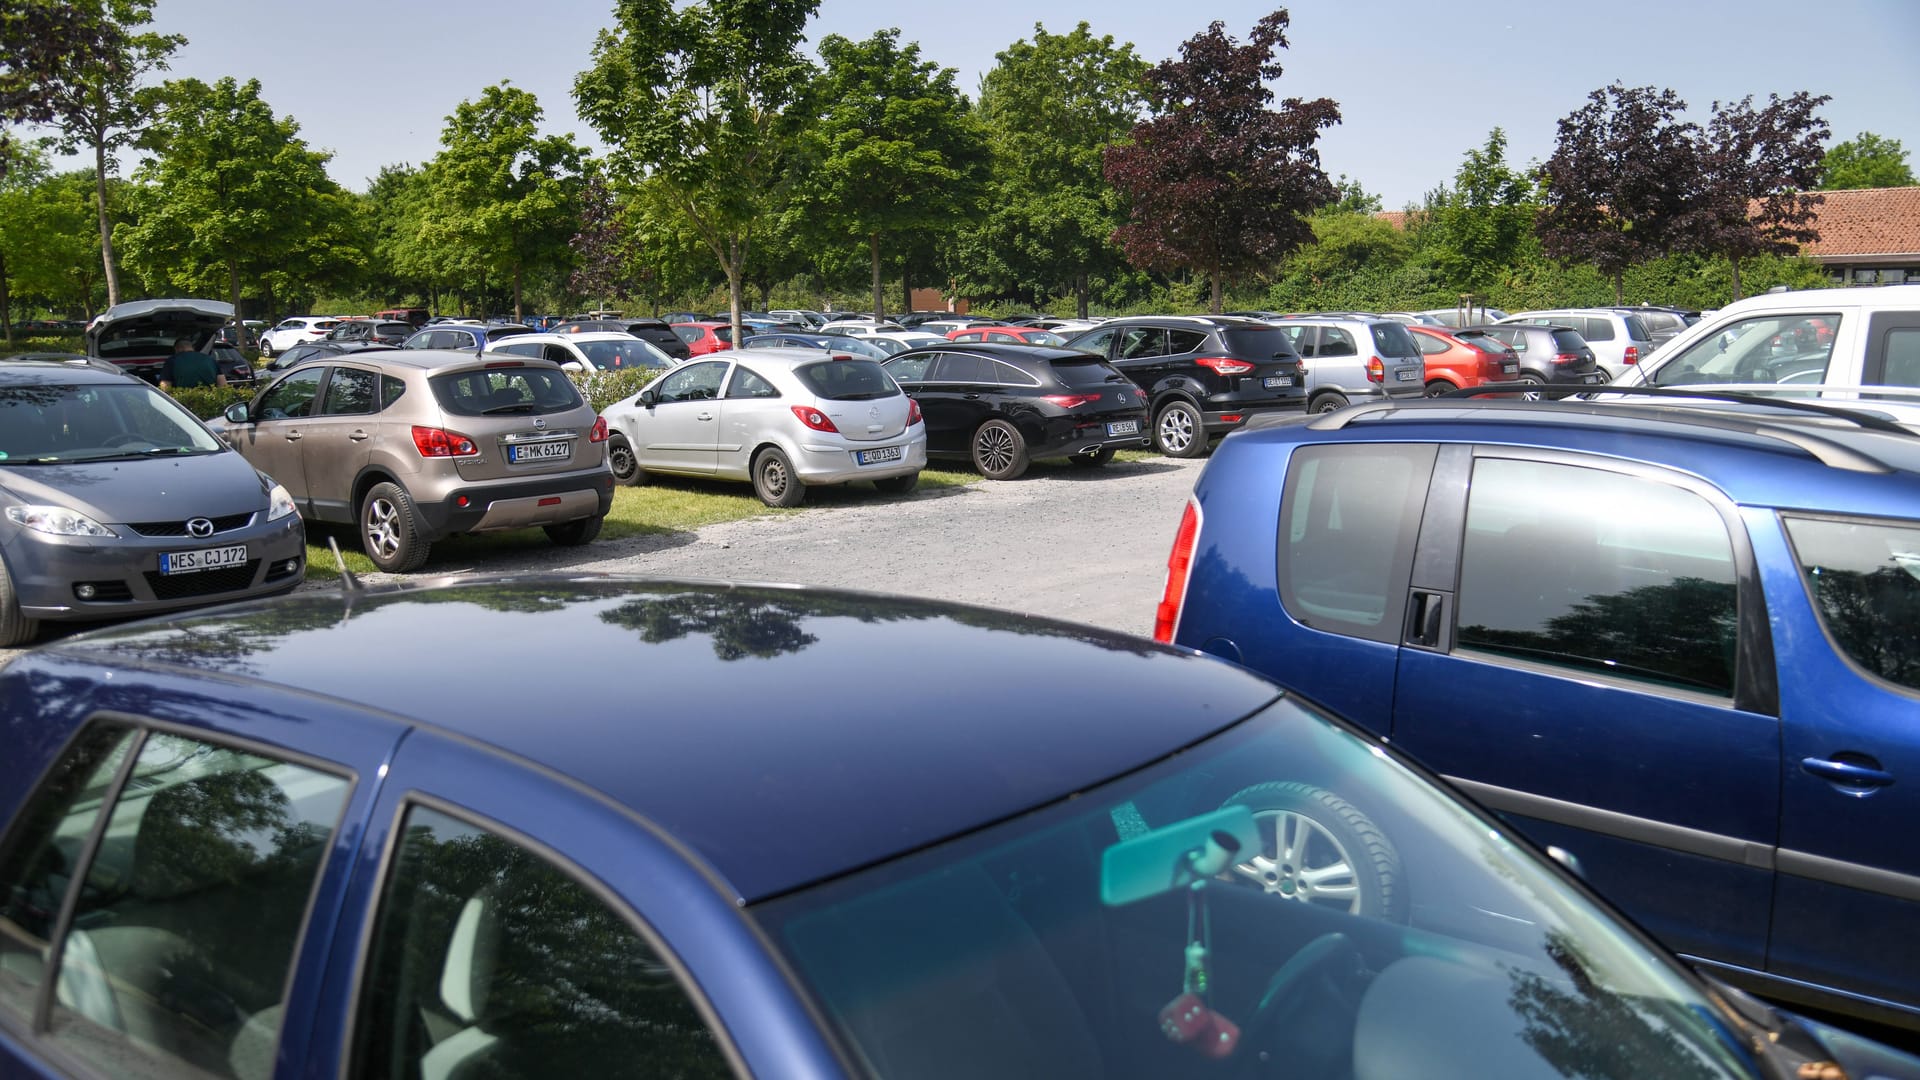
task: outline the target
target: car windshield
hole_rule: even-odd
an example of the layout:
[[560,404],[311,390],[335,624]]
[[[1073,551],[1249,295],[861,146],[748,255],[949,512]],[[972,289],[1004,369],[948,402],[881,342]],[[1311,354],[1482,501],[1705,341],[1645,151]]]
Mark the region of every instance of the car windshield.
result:
[[143,383],[75,385],[19,384],[0,386],[0,464],[42,464],[219,452],[223,445],[175,400]]
[[798,366],[794,373],[810,391],[824,400],[866,400],[897,396],[901,391],[881,367],[872,360],[856,358],[838,358]]
[[1702,1079],[1755,1074],[1730,1030],[1735,1021],[1657,952],[1547,867],[1494,819],[1473,813],[1370,743],[1287,699],[1216,736],[1110,783],[924,850],[751,907],[861,1064],[874,1075],[1212,1077],[1282,1061],[1301,1076],[1602,1076],[1631,1061],[1636,1074]]

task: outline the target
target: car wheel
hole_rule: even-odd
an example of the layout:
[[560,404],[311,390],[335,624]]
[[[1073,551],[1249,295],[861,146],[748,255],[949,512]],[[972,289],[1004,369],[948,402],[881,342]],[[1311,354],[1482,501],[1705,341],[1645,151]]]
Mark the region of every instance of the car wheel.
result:
[[1113,460],[1116,452],[1115,448],[1109,446],[1099,448],[1091,453],[1076,455],[1069,459],[1071,465],[1082,468],[1093,468],[1103,466]]
[[1197,408],[1185,400],[1175,400],[1167,404],[1157,415],[1154,426],[1154,442],[1161,453],[1171,457],[1188,458],[1201,456],[1205,451],[1207,444],[1203,418]]
[[1017,428],[1006,420],[988,420],[976,430],[972,442],[972,455],[975,466],[984,477],[994,480],[1009,480],[1017,478],[1026,471],[1030,463],[1026,441]]
[[607,450],[609,467],[616,481],[625,486],[640,486],[646,482],[646,474],[638,464],[637,455],[625,435],[615,434],[610,437]]
[[[1545,385],[1544,379],[1532,374],[1522,374],[1517,381],[1532,387],[1536,387]],[[1531,401],[1538,401],[1543,399],[1543,394],[1535,389],[1522,392],[1519,396],[1524,400]]]
[[919,477],[919,470],[899,476],[880,478],[873,481],[875,488],[882,493],[897,495],[908,494],[916,488]]
[[385,572],[400,573],[415,570],[425,562],[431,545],[419,537],[412,503],[405,490],[393,483],[380,483],[371,490],[362,505],[359,516],[362,545],[366,553],[378,568]]
[[804,500],[805,488],[795,475],[790,462],[785,453],[777,448],[770,447],[761,451],[754,459],[752,467],[752,479],[755,493],[766,505],[774,507],[796,507]]
[[1430,398],[1443,396],[1457,389],[1454,385],[1444,380],[1436,379],[1426,384],[1425,395]]
[[1224,806],[1244,805],[1253,811],[1262,848],[1227,872],[1233,879],[1252,884],[1275,896],[1358,915],[1398,922],[1408,919],[1409,891],[1397,850],[1363,812],[1331,791],[1301,782],[1273,782],[1246,788],[1225,801]]
[[275,355],[275,351],[269,342],[265,338],[261,338],[258,348],[259,355],[263,358],[271,359]]
[[1315,397],[1310,404],[1308,411],[1317,414],[1325,414],[1334,412],[1345,407],[1350,403],[1348,398],[1342,393],[1329,391]]
[[0,647],[11,647],[26,644],[37,636],[39,629],[39,620],[26,617],[22,612],[10,577],[3,563],[0,563]]
[[544,532],[555,545],[568,547],[583,546],[596,538],[600,532],[604,521],[604,515],[597,515],[560,524],[544,526]]

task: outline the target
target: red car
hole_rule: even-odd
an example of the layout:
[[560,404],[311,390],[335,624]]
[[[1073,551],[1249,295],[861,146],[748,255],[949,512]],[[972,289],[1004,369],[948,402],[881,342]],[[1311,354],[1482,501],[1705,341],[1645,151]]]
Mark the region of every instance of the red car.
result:
[[682,322],[671,325],[673,333],[686,343],[692,356],[701,356],[731,348],[731,324],[724,322]]
[[956,342],[985,342],[1058,347],[1064,345],[1065,338],[1055,332],[1035,327],[996,325],[952,330],[945,335]]
[[1426,394],[1437,397],[1453,390],[1515,379],[1520,374],[1518,361],[1506,345],[1482,330],[1452,330],[1422,325],[1408,325],[1408,329],[1424,357]]

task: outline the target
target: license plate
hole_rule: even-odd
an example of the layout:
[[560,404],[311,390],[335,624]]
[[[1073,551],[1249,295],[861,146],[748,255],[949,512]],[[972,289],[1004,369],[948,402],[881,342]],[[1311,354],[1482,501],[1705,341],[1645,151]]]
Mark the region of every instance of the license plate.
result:
[[1263,378],[1262,382],[1263,388],[1270,389],[1286,388],[1294,385],[1292,377],[1286,376]]
[[1582,382],[1589,384],[1600,384],[1607,381],[1607,377],[1601,373],[1591,373],[1582,376]]
[[507,448],[508,460],[515,463],[535,461],[569,460],[571,453],[571,441],[552,441],[546,442],[519,444],[510,444]]
[[1113,422],[1106,424],[1106,433],[1110,436],[1133,435],[1138,434],[1140,423],[1136,420]]
[[903,447],[894,446],[870,450],[860,451],[856,454],[857,464],[864,465],[898,461],[903,458]]
[[1396,377],[1399,381],[1408,382],[1417,380],[1420,376],[1421,372],[1414,370],[1404,370],[1397,372]]
[[1502,373],[1508,375],[1517,374],[1519,369],[1517,364],[1506,364],[1502,366]]
[[243,544],[211,549],[165,553],[159,555],[159,572],[164,575],[173,575],[219,569],[242,564],[247,561],[247,547]]

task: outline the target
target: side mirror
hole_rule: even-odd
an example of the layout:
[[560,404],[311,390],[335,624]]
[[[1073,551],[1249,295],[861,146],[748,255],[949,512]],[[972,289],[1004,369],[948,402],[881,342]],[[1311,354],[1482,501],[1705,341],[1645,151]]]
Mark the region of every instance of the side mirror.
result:
[[647,388],[642,390],[638,396],[638,399],[641,405],[647,408],[652,408],[657,403],[658,395],[655,389],[651,388]]
[[249,404],[242,402],[230,405],[223,415],[227,422],[234,424],[250,423]]

